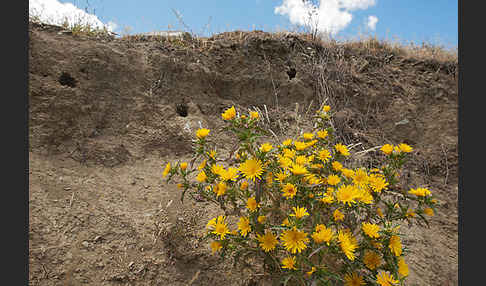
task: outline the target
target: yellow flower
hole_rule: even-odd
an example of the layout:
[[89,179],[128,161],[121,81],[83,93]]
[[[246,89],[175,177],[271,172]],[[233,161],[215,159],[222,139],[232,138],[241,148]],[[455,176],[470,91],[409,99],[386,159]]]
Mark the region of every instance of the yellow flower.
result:
[[269,143],[265,143],[261,145],[259,149],[259,150],[263,152],[267,152],[272,151],[270,150],[274,147]]
[[357,189],[357,196],[356,198],[357,200],[366,204],[370,204],[373,203],[373,197],[370,192],[366,189]]
[[329,105],[325,105],[324,107],[323,105],[323,111],[325,112],[329,112],[331,108]]
[[369,179],[366,170],[360,168],[355,171],[353,177],[352,175],[353,181],[353,183],[358,186],[363,187],[368,183]]
[[434,212],[432,208],[428,207],[427,206],[424,210],[424,213],[429,216],[433,216],[434,214]]
[[256,111],[250,111],[250,117],[254,119],[258,119],[259,117],[259,113]]
[[170,162],[168,162],[162,174],[163,177],[166,177],[170,171],[171,167]]
[[290,226],[290,222],[289,222],[288,218],[285,218],[281,225],[284,226]]
[[299,165],[304,165],[308,163],[308,158],[304,155],[300,155],[295,158],[295,163]]
[[333,163],[332,161],[332,166],[335,171],[340,171],[343,167],[343,165],[339,162],[338,161],[334,161]]
[[293,229],[283,231],[281,235],[281,240],[283,245],[286,249],[286,250],[292,252],[290,253],[294,253],[298,252],[299,253],[307,247],[306,243],[309,242],[309,238],[307,238],[307,233],[304,232],[296,229],[296,227],[291,228]]
[[257,221],[262,224],[264,224],[266,220],[266,216],[262,215],[260,216],[258,216]]
[[331,157],[329,150],[325,149],[321,149],[323,150],[320,150],[318,155],[319,159],[323,161],[324,162],[328,162]]
[[213,164],[211,167],[211,172],[217,175],[223,174],[221,173],[224,172],[224,167],[222,165],[218,164]]
[[218,197],[225,194],[227,187],[227,185],[223,182],[219,182],[213,190],[216,193],[217,197]]
[[413,194],[417,196],[420,196],[424,197],[430,195],[431,193],[428,189],[424,188],[419,188],[415,189],[410,189],[409,192],[411,194]]
[[281,168],[286,169],[290,167],[292,163],[292,160],[289,158],[284,156],[278,155],[278,161]]
[[296,150],[299,151],[306,149],[308,147],[307,143],[299,141],[295,141],[293,142]]
[[291,256],[284,258],[282,261],[282,268],[286,269],[290,269],[297,270],[295,266],[296,262],[296,258],[295,256],[289,257]]
[[302,165],[296,164],[292,164],[290,171],[295,175],[303,175],[307,173],[309,171]]
[[356,240],[349,232],[339,231],[338,234],[338,239],[340,243],[341,249],[343,251],[347,258],[353,261],[355,259],[355,255],[354,252],[358,246]]
[[327,130],[322,130],[317,131],[317,137],[321,139],[325,139],[328,135],[328,134]]
[[206,165],[207,160],[205,160],[207,159],[203,160],[200,164],[197,169],[199,170],[203,169]]
[[377,207],[376,211],[379,217],[380,216],[382,219],[384,216],[384,215],[381,209],[382,208]]
[[246,181],[242,181],[241,185],[240,186],[240,190],[246,190],[248,187],[248,182]]
[[355,198],[357,198],[357,190],[354,186],[350,185],[341,185],[338,189],[336,193],[336,199],[340,202],[347,205],[351,206],[352,203],[356,203]]
[[304,207],[293,207],[294,213],[292,214],[290,214],[290,216],[294,216],[299,219],[305,216],[307,216],[310,214],[306,211],[308,210]]
[[291,145],[293,140],[291,139],[287,139],[283,141],[282,144],[284,146],[290,146]]
[[213,241],[210,245],[212,251],[212,255],[213,254],[218,251],[218,250],[222,248],[222,244],[218,241]]
[[248,217],[240,217],[238,224],[237,222],[238,229],[240,232],[242,236],[246,236],[251,230],[250,222]]
[[266,231],[264,235],[257,234],[257,239],[260,243],[260,247],[266,252],[273,250],[276,246],[278,242],[277,239],[277,237],[270,231]]
[[362,276],[359,275],[355,272],[351,273],[353,274],[345,274],[344,277],[345,282],[344,286],[358,286],[365,285],[365,283]]
[[402,246],[401,241],[399,236],[394,235],[392,236],[391,237],[389,243],[389,247],[392,253],[397,257],[401,255],[402,251]]
[[222,118],[225,120],[230,120],[234,118],[235,118],[236,114],[236,111],[234,106],[232,106],[232,107],[224,111],[224,113],[222,113]]
[[409,209],[407,209],[406,216],[407,218],[411,217],[415,217],[416,215],[416,214],[413,210]]
[[297,189],[294,184],[288,183],[282,188],[283,196],[287,199],[292,198],[296,195],[297,191]]
[[401,153],[401,150],[398,146],[394,146],[393,151],[396,153]]
[[340,170],[343,175],[348,178],[352,178],[355,174],[356,173],[352,170],[347,168],[341,168],[341,170]]
[[214,229],[212,232],[212,233],[220,236],[220,239],[224,239],[226,234],[229,234],[230,232],[225,222],[226,217],[224,216],[218,216],[213,225]]
[[325,203],[330,204],[334,201],[334,198],[332,196],[326,195],[325,196],[321,198],[321,202]]
[[282,171],[280,172],[275,175],[278,181],[283,182],[288,176],[288,174],[284,171]]
[[262,163],[260,160],[256,159],[247,159],[246,161],[241,164],[240,165],[239,169],[244,175],[246,179],[250,179],[254,181],[256,177],[257,178],[261,179],[261,177],[260,177],[263,172],[263,168]]
[[327,183],[330,185],[336,186],[341,180],[339,176],[332,174],[333,175],[329,175],[327,179]]
[[336,150],[344,156],[349,156],[350,154],[346,146],[340,143],[337,143],[334,147]]
[[256,201],[255,197],[251,197],[247,200],[247,204],[246,206],[249,210],[253,212],[254,211],[255,211],[258,206],[257,202]]
[[383,190],[387,189],[388,184],[383,176],[379,174],[371,174],[369,177],[369,184],[371,188],[374,192],[380,192]]
[[216,150],[212,150],[209,152],[207,152],[208,156],[214,160],[216,160],[216,156],[217,154]]
[[410,146],[404,143],[402,143],[398,145],[398,149],[399,148],[401,152],[408,153],[412,152],[413,150],[414,149]]
[[203,169],[197,176],[196,178],[200,183],[201,181],[201,183],[206,181],[207,177]]
[[376,279],[377,283],[381,286],[389,286],[396,285],[399,281],[394,279],[388,271],[381,271],[377,274]]
[[336,209],[333,214],[333,217],[335,221],[342,221],[344,218],[344,214],[343,214],[338,210],[340,209]]
[[382,243],[374,241],[371,242],[373,246],[374,247],[377,249],[380,249],[380,251],[383,247]]
[[179,164],[181,165],[180,166],[181,170],[183,170],[183,171],[187,169],[188,163],[187,162],[183,162]]
[[285,148],[281,151],[283,152],[283,156],[287,158],[294,158],[296,154],[296,150],[288,149],[289,148]]
[[238,175],[238,169],[233,167],[230,167],[226,170],[223,168],[219,174],[222,180],[225,181],[234,181],[237,179]]
[[405,261],[403,257],[400,257],[398,260],[398,270],[399,274],[401,277],[405,277],[408,276],[409,272],[409,270],[408,266]]
[[363,258],[363,262],[366,266],[368,268],[371,270],[374,270],[381,265],[382,261],[381,258],[377,252],[366,250]]
[[327,227],[323,224],[317,224],[315,227],[315,232],[319,232],[327,229]]
[[391,154],[393,152],[394,146],[390,144],[386,144],[382,146],[380,150],[387,155]]
[[212,218],[214,219],[209,220],[206,227],[209,228],[213,228],[215,227],[217,218]]
[[302,135],[305,140],[312,140],[314,138],[314,134],[312,133],[305,133]]
[[327,228],[323,225],[322,224],[323,228],[319,228],[319,230],[316,226],[316,230],[311,236],[315,242],[319,244],[323,242],[326,242],[329,246],[330,241],[333,239],[334,235],[334,233],[332,229],[331,228]]
[[362,228],[365,234],[369,236],[371,238],[379,238],[380,236],[380,234],[378,233],[380,229],[380,226],[375,224],[362,222]]
[[307,142],[306,143],[306,148],[308,147],[312,147],[314,145],[319,141],[315,139],[314,140]]
[[198,129],[196,132],[196,137],[200,139],[202,139],[206,137],[210,132],[210,130],[205,128],[201,128],[203,129]]
[[310,276],[315,272],[316,268],[313,266],[312,266],[310,271],[306,272],[307,275]]

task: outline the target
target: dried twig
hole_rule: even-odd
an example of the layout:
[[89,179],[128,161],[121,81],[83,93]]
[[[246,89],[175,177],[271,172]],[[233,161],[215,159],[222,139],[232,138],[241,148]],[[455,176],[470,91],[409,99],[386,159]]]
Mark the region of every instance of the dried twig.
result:
[[188,284],[188,286],[192,285],[194,282],[198,277],[201,271],[202,270],[198,270],[194,276],[193,277]]
[[361,151],[355,153],[355,155],[361,156],[366,154],[372,151],[374,151],[382,147],[380,146],[376,146],[374,147],[373,147],[369,149]]
[[75,192],[73,192],[70,200],[69,207],[72,207],[73,202],[74,198],[74,196]]

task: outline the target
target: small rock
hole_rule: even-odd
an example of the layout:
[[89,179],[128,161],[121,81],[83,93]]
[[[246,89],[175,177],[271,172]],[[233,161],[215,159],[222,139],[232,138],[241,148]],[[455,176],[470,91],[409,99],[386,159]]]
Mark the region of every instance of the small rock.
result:
[[84,247],[88,248],[89,246],[89,242],[87,241],[83,241],[82,244]]
[[134,264],[134,263],[132,260],[128,265],[129,270]]

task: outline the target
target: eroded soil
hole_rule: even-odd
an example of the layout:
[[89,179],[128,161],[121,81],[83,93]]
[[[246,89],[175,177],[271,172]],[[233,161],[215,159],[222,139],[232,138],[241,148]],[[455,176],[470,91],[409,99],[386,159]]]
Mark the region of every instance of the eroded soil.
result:
[[[426,184],[440,201],[429,228],[403,226],[408,238],[402,242],[410,250],[407,261],[411,270],[407,285],[457,285],[458,254],[457,209],[458,177],[457,134],[457,62],[416,57],[373,41],[343,44],[330,43],[322,45],[294,34],[269,34],[261,32],[237,32],[220,34],[208,39],[167,39],[162,37],[100,38],[70,35],[60,28],[46,25],[30,24],[29,31],[29,278],[31,285],[264,285],[264,275],[241,270],[211,254],[208,243],[198,241],[208,220],[219,213],[214,205],[197,202],[187,197],[183,204],[177,187],[162,180],[161,174],[166,161],[189,160],[194,131],[201,126],[211,129],[224,142],[232,142],[221,130],[220,112],[233,104],[240,110],[257,107],[268,116],[265,123],[281,138],[291,136],[308,126],[309,115],[325,100],[336,112],[334,122],[342,142],[357,144],[353,151],[358,152],[388,143],[409,143],[415,150],[403,176],[410,185]],[[372,164],[374,159],[371,151],[362,161]]]

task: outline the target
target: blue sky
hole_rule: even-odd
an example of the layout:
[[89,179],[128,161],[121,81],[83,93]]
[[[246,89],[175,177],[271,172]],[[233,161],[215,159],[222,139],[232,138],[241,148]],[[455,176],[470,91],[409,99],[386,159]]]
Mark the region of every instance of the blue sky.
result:
[[[204,1],[190,0],[156,0],[134,1],[96,0],[74,0],[70,1],[54,0],[29,0],[30,6],[45,4],[43,11],[57,2],[64,5],[68,3],[94,16],[104,24],[110,23],[110,29],[119,34],[128,33],[132,34],[157,30],[187,30],[179,21],[173,10],[178,11],[186,25],[196,34],[204,36],[227,31],[256,29],[270,31],[294,30],[298,27],[305,27],[304,22],[310,19],[307,13],[311,10],[299,0],[208,0]],[[397,40],[407,43],[420,44],[424,42],[455,49],[458,44],[458,2],[450,0],[322,0],[313,2],[318,4],[314,20],[319,30],[329,32],[336,40],[354,38],[360,34],[375,35],[380,39]],[[374,24],[368,20],[370,16],[375,19]]]

